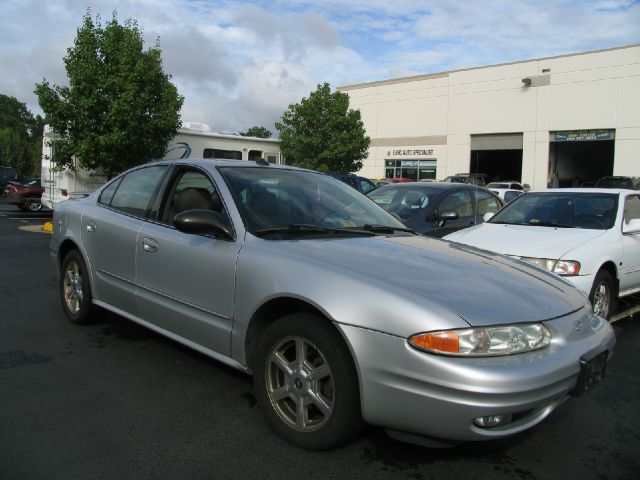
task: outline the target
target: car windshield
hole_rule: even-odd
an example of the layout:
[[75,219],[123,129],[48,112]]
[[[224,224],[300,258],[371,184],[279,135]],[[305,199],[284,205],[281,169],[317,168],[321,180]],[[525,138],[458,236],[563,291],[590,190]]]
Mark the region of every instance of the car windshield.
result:
[[426,208],[429,204],[440,192],[436,190],[422,187],[406,187],[386,186],[378,189],[369,194],[369,198],[386,210],[403,219],[407,219]]
[[260,167],[220,167],[219,170],[230,190],[248,231],[256,235],[285,235],[358,234],[391,233],[408,230],[397,220],[363,195],[340,181],[323,174],[300,170]]
[[567,228],[598,229],[603,230],[611,228],[615,222],[615,215],[617,211],[618,195],[601,193],[584,193],[540,192],[523,195],[514,200],[495,215],[489,222],[492,223]]

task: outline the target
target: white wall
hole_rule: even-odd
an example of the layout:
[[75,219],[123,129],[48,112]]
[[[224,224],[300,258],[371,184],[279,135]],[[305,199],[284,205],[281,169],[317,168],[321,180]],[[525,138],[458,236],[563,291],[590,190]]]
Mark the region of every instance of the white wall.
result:
[[[549,132],[559,130],[616,129],[614,175],[640,175],[640,45],[629,47],[452,72],[341,88],[350,95],[351,107],[360,109],[367,134],[379,142],[401,138],[433,136],[446,136],[446,144],[429,146],[438,151],[437,178],[469,170],[471,134],[496,133],[523,133],[523,155],[522,180],[536,188],[545,188],[547,183],[549,151]],[[371,177],[384,177],[384,161],[389,147],[372,147],[361,173]],[[526,76],[533,79],[532,87],[524,87],[522,81]]]

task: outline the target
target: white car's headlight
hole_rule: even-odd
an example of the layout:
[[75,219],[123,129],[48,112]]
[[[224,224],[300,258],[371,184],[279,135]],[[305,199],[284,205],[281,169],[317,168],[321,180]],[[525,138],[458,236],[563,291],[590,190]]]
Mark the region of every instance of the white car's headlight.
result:
[[407,340],[412,347],[429,352],[457,356],[496,356],[522,353],[536,350],[547,347],[551,340],[551,335],[547,327],[540,323],[505,325],[454,330],[450,330],[421,333],[412,336]]
[[547,271],[564,276],[574,276],[579,274],[580,270],[580,264],[578,261],[562,260],[540,258],[524,257],[520,257],[519,259],[525,262],[536,266]]

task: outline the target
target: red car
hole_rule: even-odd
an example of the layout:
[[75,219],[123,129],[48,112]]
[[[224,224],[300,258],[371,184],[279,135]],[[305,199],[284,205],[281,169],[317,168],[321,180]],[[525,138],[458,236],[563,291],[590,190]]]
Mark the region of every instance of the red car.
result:
[[41,198],[45,188],[41,186],[40,178],[31,180],[17,181],[8,181],[3,192],[3,202],[15,204],[21,209],[27,211],[39,211],[42,209]]
[[411,182],[415,182],[415,180],[410,178],[397,177],[395,178],[386,178],[383,180],[393,183],[400,183]]

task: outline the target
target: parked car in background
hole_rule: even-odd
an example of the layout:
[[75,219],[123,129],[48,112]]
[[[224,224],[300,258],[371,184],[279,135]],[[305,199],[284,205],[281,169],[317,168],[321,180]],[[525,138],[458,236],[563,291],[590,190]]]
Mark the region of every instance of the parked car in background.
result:
[[589,298],[595,313],[608,319],[614,312],[617,299],[640,291],[640,193],[613,189],[551,189],[543,191],[530,192],[516,199],[482,225],[449,235],[445,239],[514,257],[559,275],[583,291]]
[[330,172],[326,174],[331,176],[343,182],[362,193],[366,194],[377,188],[377,186],[373,181],[368,179],[364,177],[358,176],[352,173],[340,172]]
[[623,189],[640,190],[640,178],[636,177],[620,176],[605,176],[607,177],[602,177],[595,182],[595,188],[606,188]]
[[485,186],[486,180],[487,175],[482,173],[458,173],[458,174],[446,177],[442,182],[449,183],[463,183],[476,185],[481,186]]
[[6,166],[0,166],[0,195],[2,195],[6,186],[6,183],[10,180],[14,180],[18,178],[18,173],[16,169],[12,167]]
[[504,200],[507,203],[524,194],[526,192],[523,190],[507,189],[490,187],[490,183],[487,188]]
[[490,189],[507,189],[525,191],[531,190],[528,184],[523,184],[517,181],[506,180],[508,181],[491,182],[485,186]]
[[393,178],[385,178],[384,180],[390,183],[400,183],[415,182],[415,180],[411,178],[397,177]]
[[[425,442],[425,436],[456,441],[490,440],[512,435],[538,424],[571,395],[581,395],[601,379],[616,342],[611,326],[592,313],[582,294],[571,285],[539,269],[463,246],[414,235],[392,216],[353,189],[322,174],[264,162],[188,159],[152,162],[123,173],[86,198],[61,202],[55,207],[50,252],[59,274],[60,299],[66,316],[74,323],[90,323],[96,306],[106,308],[253,376],[256,398],[273,429],[286,440],[308,449],[332,448],[358,435],[364,421],[386,428],[391,436],[406,441]],[[201,406],[215,411],[215,396]]]
[[42,208],[41,199],[44,189],[41,185],[40,179],[22,179],[21,181],[13,180],[8,181],[5,186],[3,198],[4,202],[15,204],[21,209],[27,211],[40,211]]
[[416,182],[383,186],[368,195],[371,199],[386,210],[398,217],[406,226],[421,234],[438,237],[481,223],[484,214],[497,212],[505,203],[500,197],[485,188],[467,184],[447,183],[430,183]]

